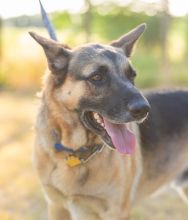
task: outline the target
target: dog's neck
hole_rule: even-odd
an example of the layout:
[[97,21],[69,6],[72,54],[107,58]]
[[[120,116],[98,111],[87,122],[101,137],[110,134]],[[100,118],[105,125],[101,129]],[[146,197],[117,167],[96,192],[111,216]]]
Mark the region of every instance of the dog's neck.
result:
[[[78,148],[87,144],[87,133],[86,131],[80,123],[74,123],[71,121],[70,120],[68,124],[66,121],[63,117],[59,116],[55,121],[58,129],[59,134],[60,132],[61,142],[66,146],[68,146],[72,148]],[[75,118],[74,116],[73,118]]]
[[[49,125],[50,128],[51,126],[51,130],[55,130],[58,135],[55,141],[57,142],[61,142],[63,145],[75,150],[81,147],[86,146],[90,146],[94,144],[100,144],[101,140],[97,137],[97,135],[93,133],[84,127],[80,120],[79,116],[77,112],[71,112],[65,108],[64,110],[63,108],[63,114],[55,108],[54,107],[51,102],[50,108],[54,108],[52,109],[48,109],[46,118],[50,119],[50,121],[48,121]],[[48,104],[45,108],[47,108]]]

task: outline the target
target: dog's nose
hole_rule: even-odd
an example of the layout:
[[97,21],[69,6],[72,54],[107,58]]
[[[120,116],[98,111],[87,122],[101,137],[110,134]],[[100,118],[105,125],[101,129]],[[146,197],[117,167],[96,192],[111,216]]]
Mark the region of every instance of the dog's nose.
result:
[[146,116],[150,109],[150,107],[149,103],[144,100],[143,101],[139,101],[130,103],[128,105],[128,109],[132,117],[133,117],[138,120],[144,118]]

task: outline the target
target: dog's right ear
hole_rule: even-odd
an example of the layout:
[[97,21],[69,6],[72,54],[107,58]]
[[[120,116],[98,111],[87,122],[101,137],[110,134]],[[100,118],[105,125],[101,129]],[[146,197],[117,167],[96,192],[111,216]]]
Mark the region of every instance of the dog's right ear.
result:
[[67,47],[52,40],[44,38],[45,37],[40,36],[33,32],[29,32],[29,33],[43,48],[47,58],[48,64],[48,66],[50,70],[53,74],[65,74],[67,71],[69,61],[72,53],[70,49],[67,48]]

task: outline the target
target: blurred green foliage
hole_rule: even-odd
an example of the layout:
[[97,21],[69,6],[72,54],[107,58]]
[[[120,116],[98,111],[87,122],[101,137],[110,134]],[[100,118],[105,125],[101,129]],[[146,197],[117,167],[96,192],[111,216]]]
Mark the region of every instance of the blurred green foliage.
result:
[[[152,15],[148,15],[142,11],[138,13],[131,11],[129,7],[121,7],[112,3],[104,5],[96,5],[91,7],[89,12],[90,16],[88,20],[86,16],[87,10],[79,14],[71,14],[66,11],[62,12],[51,13],[50,17],[58,33],[59,40],[72,46],[76,46],[86,42],[86,39],[96,42],[107,43],[119,37],[141,23],[147,23],[147,29],[144,34],[139,43],[135,54],[132,58],[133,63],[138,71],[137,84],[140,88],[153,87],[188,86],[188,64],[187,60],[188,54],[188,17],[172,17],[168,16],[169,21],[168,30],[162,29],[162,25],[165,21],[165,16],[161,13],[157,13]],[[9,19],[4,22],[3,41],[3,54],[0,73],[0,86],[4,86],[16,88],[22,88],[26,89],[39,87],[39,78],[45,68],[44,55],[40,53],[38,48],[27,35],[27,31],[33,30],[35,25],[36,32],[43,35],[47,32],[41,26],[41,19],[38,20],[38,26],[35,24],[38,18],[30,16],[27,22],[23,21],[23,15],[21,18]],[[165,47],[163,42],[164,32],[166,32]],[[31,56],[27,53],[31,51]],[[24,55],[24,49],[27,56]],[[27,24],[24,28],[24,23]],[[21,61],[24,59],[24,63]]]

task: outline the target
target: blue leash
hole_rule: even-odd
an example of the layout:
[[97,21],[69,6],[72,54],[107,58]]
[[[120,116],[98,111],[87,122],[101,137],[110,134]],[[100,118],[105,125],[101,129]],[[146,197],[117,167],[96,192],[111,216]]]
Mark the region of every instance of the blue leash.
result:
[[53,26],[49,19],[47,14],[41,2],[41,0],[39,0],[39,1],[41,12],[42,17],[44,25],[46,28],[50,36],[50,38],[56,41],[58,41],[57,38],[54,27]]

